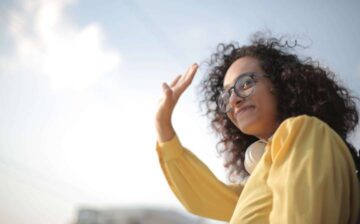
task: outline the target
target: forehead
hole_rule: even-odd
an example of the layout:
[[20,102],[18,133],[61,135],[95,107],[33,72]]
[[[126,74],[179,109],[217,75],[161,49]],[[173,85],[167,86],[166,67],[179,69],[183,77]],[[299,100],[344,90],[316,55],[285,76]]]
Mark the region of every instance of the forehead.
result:
[[249,72],[259,73],[263,73],[265,72],[261,69],[259,61],[255,58],[251,57],[243,57],[238,59],[230,66],[225,75],[223,84],[225,88],[233,84],[239,75]]

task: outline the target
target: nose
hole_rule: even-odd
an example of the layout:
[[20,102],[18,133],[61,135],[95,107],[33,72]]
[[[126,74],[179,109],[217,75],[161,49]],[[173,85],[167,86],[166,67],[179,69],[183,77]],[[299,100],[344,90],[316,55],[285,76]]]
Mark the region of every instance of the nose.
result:
[[241,97],[237,96],[235,92],[234,91],[233,89],[230,93],[229,101],[229,105],[230,109],[232,109],[238,105],[243,101],[245,100]]

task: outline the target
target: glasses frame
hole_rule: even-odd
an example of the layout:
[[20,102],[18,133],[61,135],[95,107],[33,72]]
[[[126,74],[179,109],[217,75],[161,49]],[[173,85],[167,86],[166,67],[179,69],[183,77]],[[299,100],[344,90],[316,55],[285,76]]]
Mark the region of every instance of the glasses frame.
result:
[[[231,111],[232,110],[231,106],[229,110],[222,110],[219,101],[220,101],[220,97],[225,93],[228,93],[228,101],[227,103],[228,105],[233,91],[235,93],[237,97],[244,99],[245,99],[250,96],[253,95],[256,89],[257,81],[255,78],[255,76],[261,76],[265,77],[270,78],[270,75],[268,74],[263,74],[252,72],[247,72],[239,75],[233,85],[227,90],[222,91],[219,96],[217,100],[217,105],[220,111],[221,112],[225,114]],[[254,79],[255,84],[251,92],[245,96],[243,96],[237,92],[236,88],[235,87],[238,83],[244,76],[249,76],[253,81]]]

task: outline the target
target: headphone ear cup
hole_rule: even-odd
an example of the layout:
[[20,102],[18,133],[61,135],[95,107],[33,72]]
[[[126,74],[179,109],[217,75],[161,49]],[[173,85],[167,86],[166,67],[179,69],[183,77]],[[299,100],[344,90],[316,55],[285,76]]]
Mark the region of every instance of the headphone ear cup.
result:
[[265,151],[265,149],[266,143],[261,140],[259,140],[255,142],[248,147],[245,153],[245,157],[244,164],[245,168],[249,174],[251,174],[255,168],[257,164],[260,160]]

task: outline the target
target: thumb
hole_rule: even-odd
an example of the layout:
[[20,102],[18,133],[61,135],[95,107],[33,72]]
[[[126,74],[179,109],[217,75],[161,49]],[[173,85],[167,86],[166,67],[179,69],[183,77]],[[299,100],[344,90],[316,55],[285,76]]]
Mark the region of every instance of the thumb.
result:
[[169,96],[172,92],[172,91],[168,84],[164,82],[162,85],[163,92],[164,92],[166,96]]
[[169,101],[172,97],[173,93],[173,91],[167,83],[163,83],[162,85],[163,91],[165,95],[165,101]]

